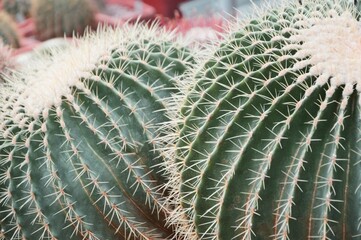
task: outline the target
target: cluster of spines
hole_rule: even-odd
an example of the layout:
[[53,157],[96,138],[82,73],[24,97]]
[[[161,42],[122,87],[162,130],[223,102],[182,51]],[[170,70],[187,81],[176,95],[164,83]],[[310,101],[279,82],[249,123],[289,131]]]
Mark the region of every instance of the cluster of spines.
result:
[[37,39],[44,40],[56,37],[73,36],[73,34],[78,35],[82,35],[87,27],[95,27],[95,10],[90,0],[64,0],[60,1],[52,0],[33,0],[31,8],[31,14],[34,18]]
[[[2,98],[3,106],[0,114],[2,122],[0,143],[1,165],[1,203],[0,212],[3,235],[12,239],[63,239],[164,239],[171,236],[171,231],[164,221],[166,211],[159,188],[165,180],[161,173],[159,152],[153,148],[154,140],[157,136],[154,124],[166,120],[164,99],[170,97],[173,92],[177,92],[177,75],[182,73],[193,63],[192,56],[182,44],[166,41],[174,37],[152,25],[149,30],[146,26],[126,27],[122,30],[100,30],[97,35],[90,35],[87,40],[82,41],[84,50],[97,45],[96,41],[107,41],[106,51],[100,51],[92,72],[80,73],[81,78],[72,82],[71,91],[64,89],[60,103],[56,99],[50,108],[44,107],[35,114],[28,115],[29,110],[24,103],[30,96],[22,97],[22,91],[27,85],[21,82],[13,82],[14,93],[3,92]],[[42,78],[41,72],[46,70],[49,62],[43,64],[44,69],[36,69],[21,76],[28,84],[30,76]],[[47,60],[54,64],[59,56],[54,55]],[[51,66],[50,72],[57,68],[60,75],[62,66]],[[73,47],[63,54],[71,54]],[[156,30],[164,39],[158,39]],[[41,82],[49,79],[37,79]]]
[[[326,81],[320,81],[317,76],[309,73],[314,62],[308,61],[308,55],[298,53],[303,43],[297,44],[291,36],[299,34],[298,30],[313,24],[304,25],[304,21],[338,17],[345,13],[356,19],[356,12],[350,4],[341,1],[309,2],[269,11],[261,18],[252,20],[245,24],[237,22],[229,35],[217,45],[217,49],[203,66],[190,76],[190,84],[184,92],[186,96],[181,106],[175,109],[180,114],[174,118],[175,131],[168,136],[176,146],[170,146],[167,153],[169,157],[168,167],[172,180],[169,185],[173,194],[169,199],[176,207],[169,221],[179,224],[179,234],[189,239],[291,239],[299,237],[326,239],[341,235],[351,237],[359,236],[360,230],[358,224],[360,220],[355,213],[350,212],[355,205],[348,208],[350,201],[358,201],[358,178],[353,184],[348,178],[357,178],[351,166],[359,169],[358,117],[360,109],[357,102],[359,97],[349,86],[335,86],[330,75]],[[299,226],[303,229],[294,236]],[[301,201],[302,193],[307,200]],[[349,135],[355,130],[355,136]]]

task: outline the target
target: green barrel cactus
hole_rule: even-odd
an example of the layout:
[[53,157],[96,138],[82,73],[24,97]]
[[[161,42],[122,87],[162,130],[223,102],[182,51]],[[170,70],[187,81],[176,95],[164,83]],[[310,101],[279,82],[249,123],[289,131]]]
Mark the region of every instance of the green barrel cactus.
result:
[[36,68],[25,70],[10,79],[10,86],[1,89],[0,120],[0,215],[1,235],[7,239],[97,239],[101,240],[122,239],[165,239],[173,237],[172,228],[167,225],[165,219],[168,212],[162,198],[164,193],[161,187],[167,180],[162,173],[162,155],[155,147],[158,134],[156,125],[168,120],[166,100],[178,91],[181,74],[193,65],[193,58],[186,46],[175,38],[173,34],[161,29],[156,25],[149,26],[138,24],[115,29],[105,28],[89,34],[83,39],[77,39],[73,45],[61,50],[55,50],[43,61],[38,60]]
[[15,48],[19,48],[20,46],[20,39],[19,34],[17,30],[16,24],[9,14],[8,13],[4,11],[0,11],[0,38],[4,44],[10,45],[11,47]]
[[[173,134],[162,140],[170,142],[167,153],[170,159],[167,163],[169,175],[172,179],[168,184],[173,196],[168,199],[175,207],[169,222],[178,225],[178,234],[186,239],[220,239],[224,240],[257,239],[361,239],[361,70],[361,25],[359,21],[359,13],[354,5],[346,1],[330,0],[305,0],[301,4],[295,1],[264,11],[257,17],[236,23],[222,41],[212,48],[207,59],[189,78],[191,83],[182,90],[187,96],[173,99],[178,116],[173,121]],[[170,129],[166,124],[164,131]]]
[[82,35],[87,27],[95,27],[95,9],[90,0],[32,0],[32,7],[31,12],[35,23],[36,37],[41,40],[44,40],[56,37],[72,36],[73,34]]

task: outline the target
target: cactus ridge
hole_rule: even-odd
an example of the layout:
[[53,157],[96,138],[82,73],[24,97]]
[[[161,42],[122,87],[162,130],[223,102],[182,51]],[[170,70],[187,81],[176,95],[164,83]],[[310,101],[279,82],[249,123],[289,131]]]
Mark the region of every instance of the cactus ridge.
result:
[[[360,178],[358,174],[360,166],[360,103],[358,77],[359,61],[357,57],[360,35],[358,14],[354,6],[344,1],[306,1],[280,6],[244,23],[236,22],[223,41],[216,45],[216,49],[201,68],[194,72],[185,91],[186,96],[178,108],[178,120],[173,120],[175,131],[168,137],[174,140],[167,153],[170,159],[167,163],[172,179],[169,185],[172,195],[169,199],[175,207],[169,222],[181,221],[178,233],[188,239],[332,239],[336,238],[349,239],[361,236],[359,206],[360,202]],[[347,49],[339,45],[341,40],[349,43]],[[337,41],[332,40],[337,34]]]
[[11,79],[13,84],[2,91],[0,154],[1,161],[0,182],[1,188],[0,211],[2,234],[8,239],[166,239],[172,235],[171,228],[166,226],[165,217],[167,210],[162,198],[161,186],[165,181],[160,164],[163,158],[155,148],[156,124],[167,120],[165,99],[177,92],[178,76],[193,64],[193,58],[185,46],[175,39],[173,34],[159,29],[156,24],[149,28],[141,23],[134,26],[127,25],[119,29],[99,29],[97,33],[87,35],[85,39],[78,39],[68,48],[59,52],[55,51],[36,69],[20,72]]

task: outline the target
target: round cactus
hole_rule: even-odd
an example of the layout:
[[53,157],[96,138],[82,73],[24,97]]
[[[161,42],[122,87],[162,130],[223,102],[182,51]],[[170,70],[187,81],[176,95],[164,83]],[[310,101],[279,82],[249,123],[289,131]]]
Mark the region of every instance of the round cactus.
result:
[[0,117],[0,189],[1,194],[0,203],[1,234],[7,239],[166,239],[172,237],[172,229],[166,225],[165,218],[168,211],[162,201],[162,186],[166,180],[162,173],[162,155],[156,148],[154,139],[159,135],[155,125],[168,120],[166,115],[167,107],[165,100],[177,92],[180,75],[193,64],[192,56],[184,45],[171,34],[153,25],[149,27],[138,24],[134,26],[127,25],[119,29],[100,29],[95,33],[88,34],[84,39],[77,39],[74,44],[62,50],[55,50],[42,62],[38,59],[36,68],[20,72],[12,78],[12,84],[1,92]]
[[16,26],[16,24],[9,14],[4,11],[0,11],[0,38],[3,42],[3,43],[11,46],[14,48],[16,48],[20,47],[19,33],[18,32]]
[[89,0],[32,0],[32,14],[35,23],[36,37],[41,40],[44,40],[56,37],[64,37],[64,35],[71,36],[74,34],[82,35],[87,27],[95,27],[95,9]]
[[19,20],[23,20],[30,15],[31,1],[32,0],[3,0],[2,3],[3,9],[11,15],[15,17],[15,19]]
[[189,77],[190,82],[183,92],[188,96],[174,99],[179,116],[173,120],[174,132],[164,140],[175,144],[169,146],[168,155],[170,160],[166,163],[171,179],[168,185],[172,194],[169,200],[175,207],[169,222],[179,225],[178,233],[186,239],[360,239],[361,235],[361,91],[360,75],[361,31],[358,12],[355,6],[345,1],[331,0],[307,0],[301,4],[296,1],[263,12],[257,17],[236,23],[222,41],[216,45],[204,63]]

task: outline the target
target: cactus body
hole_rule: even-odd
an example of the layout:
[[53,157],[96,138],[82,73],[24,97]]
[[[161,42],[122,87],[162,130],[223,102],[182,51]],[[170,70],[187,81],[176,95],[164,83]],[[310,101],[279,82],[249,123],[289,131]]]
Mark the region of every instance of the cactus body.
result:
[[41,40],[57,37],[64,37],[64,35],[71,36],[75,34],[81,35],[87,27],[95,27],[95,10],[89,0],[60,0],[62,1],[54,0],[32,0],[32,16],[34,17],[36,33],[37,38]]
[[[167,120],[165,100],[177,91],[177,76],[185,71],[193,61],[187,49],[179,42],[173,43],[174,36],[153,26],[149,29],[145,26],[125,26],[121,29],[105,29],[76,41],[74,45],[51,55],[44,63],[38,62],[36,69],[26,71],[13,79],[13,89],[6,89],[2,95],[0,142],[1,172],[1,198],[0,214],[2,234],[9,239],[166,239],[172,235],[171,229],[165,225],[166,210],[161,199],[160,185],[165,181],[160,165],[162,158],[159,152],[154,149],[154,139],[158,134],[154,125]],[[18,77],[22,80],[15,83]]]
[[187,96],[179,108],[179,119],[173,120],[179,126],[174,133],[177,146],[168,151],[171,160],[167,163],[172,179],[169,185],[174,195],[169,199],[176,207],[169,221],[179,225],[178,233],[190,239],[361,239],[361,140],[361,95],[360,71],[361,35],[359,16],[354,6],[343,1],[315,1],[289,4],[262,14],[259,18],[235,24],[228,36],[218,44],[210,57],[192,76],[191,82],[196,80],[196,84],[186,89]]
[[0,14],[0,37],[4,44],[10,45],[14,48],[16,48],[20,47],[20,44],[19,35],[17,31],[16,25],[14,21],[11,17],[10,15],[3,11],[1,11]]

